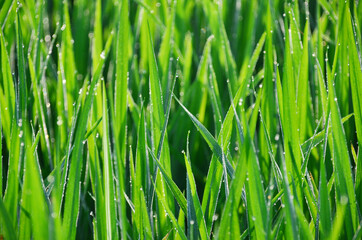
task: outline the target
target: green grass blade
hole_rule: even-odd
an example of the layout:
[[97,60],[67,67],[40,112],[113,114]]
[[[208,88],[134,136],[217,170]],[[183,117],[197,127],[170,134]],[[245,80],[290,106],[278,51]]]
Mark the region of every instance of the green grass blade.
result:
[[308,45],[309,27],[309,20],[305,24],[304,34],[303,41],[303,46],[299,71],[299,77],[297,87],[297,108],[299,123],[299,135],[300,141],[304,141],[307,131],[308,124],[307,119],[308,100],[309,98],[308,84],[309,76],[309,61],[308,57],[309,53],[308,49],[309,49]]
[[[231,178],[230,193],[227,199],[221,216],[221,220],[218,235],[218,237],[229,239],[233,239],[233,237],[240,237],[238,236],[233,236],[229,234],[232,232],[234,231],[230,231],[232,219],[232,215],[236,214],[233,210],[238,207],[241,199],[241,194],[243,189],[242,187],[246,179],[247,168],[249,160],[249,158],[254,157],[248,154],[254,155],[252,152],[252,147],[250,146],[251,142],[250,136],[248,136],[248,131],[245,131],[247,135],[242,144],[240,137],[238,139],[239,143],[241,147],[240,152],[241,153],[236,166],[235,175]],[[239,135],[241,134],[239,131]]]
[[[114,177],[113,172],[113,167],[112,160],[110,154],[109,132],[108,111],[107,99],[106,94],[105,87],[104,83],[102,84],[103,90],[103,117],[104,119],[103,124],[103,128],[104,132],[102,141],[103,151],[103,158],[104,166],[103,170],[104,182],[105,206],[106,211],[105,217],[107,229],[107,238],[111,239],[114,238],[118,238],[116,226],[116,213],[115,208],[116,210],[114,199],[115,199],[114,192],[114,185],[113,181]],[[98,220],[101,221],[101,219]]]
[[26,197],[30,203],[30,207],[29,211],[31,218],[31,222],[32,236],[37,239],[48,239],[52,232],[50,227],[52,224],[52,220],[49,219],[50,214],[50,210],[48,206],[48,201],[45,194],[45,190],[40,168],[40,165],[35,155],[36,146],[32,145],[31,135],[30,131],[29,126],[25,126],[26,148],[25,167],[24,186],[28,185],[29,188],[24,187],[23,191],[23,197]]
[[[75,238],[76,235],[75,228],[78,216],[79,207],[80,191],[80,187],[79,183],[81,175],[82,169],[82,156],[84,148],[83,139],[86,132],[86,128],[89,114],[92,104],[95,91],[98,85],[97,84],[100,78],[103,66],[105,59],[102,58],[98,65],[93,77],[89,90],[82,107],[77,125],[78,127],[75,133],[74,146],[71,159],[69,171],[69,177],[65,194],[65,198],[64,209],[65,209],[63,223],[63,234],[64,238],[76,239]],[[105,50],[105,56],[107,56],[109,51],[110,46],[113,38],[109,38],[106,45]]]
[[11,219],[9,214],[6,209],[5,205],[1,197],[0,202],[0,212],[1,222],[2,228],[4,232],[4,236],[6,239],[13,240],[17,239],[16,237],[16,233],[11,223]]
[[167,26],[163,36],[158,56],[158,60],[160,68],[161,76],[161,83],[163,95],[164,95],[167,100],[167,95],[165,94],[169,88],[168,83],[169,85],[169,79],[170,61],[171,61],[170,57],[172,54],[173,44],[175,12],[176,1],[173,1],[171,7],[171,15],[170,13],[167,19]]
[[115,114],[114,126],[117,160],[117,174],[119,181],[118,192],[119,210],[121,229],[121,235],[124,240],[127,236],[127,227],[126,204],[123,198],[123,193],[125,190],[125,172],[124,170],[126,154],[126,143],[127,107],[127,100],[128,78],[128,49],[129,33],[128,4],[128,0],[123,0],[121,8],[120,22],[118,27],[116,55],[116,69],[115,92],[115,98],[114,102]]
[[[156,189],[156,193],[158,197],[158,198],[163,205],[166,211],[168,216],[171,220],[172,223],[175,228],[176,232],[180,235],[183,240],[186,240],[187,238],[184,232],[178,223],[177,219],[176,218],[171,210],[168,206],[168,205],[165,200],[161,193],[159,191],[157,187],[158,186],[154,186],[155,191]],[[151,180],[154,185],[156,184]]]
[[362,236],[362,223],[360,222],[359,226],[353,238],[353,240],[356,240],[361,238]]
[[339,109],[337,103],[337,98],[334,91],[333,79],[328,79],[329,92],[329,101],[331,112],[331,125],[333,130],[332,132],[333,150],[332,148],[333,155],[334,169],[337,175],[336,182],[336,196],[337,206],[341,204],[341,198],[348,198],[348,203],[346,207],[346,215],[345,222],[347,230],[347,235],[353,238],[352,233],[356,230],[358,222],[357,219],[358,218],[356,202],[356,198],[354,190],[348,150],[346,142],[346,137],[344,129],[342,123]]
[[[159,141],[162,137],[162,130],[165,123],[164,108],[162,92],[161,85],[154,49],[151,33],[150,27],[148,24],[148,48],[147,46],[149,69],[149,84],[151,108],[151,129],[153,144],[152,148],[159,149]],[[162,144],[162,149],[160,157],[160,162],[163,166],[168,175],[171,176],[171,165],[167,134],[165,134],[164,139],[164,144]],[[159,214],[160,220],[159,224],[161,228],[160,231],[163,236],[167,234],[171,226],[168,222],[164,213],[165,211],[161,208],[166,208],[160,201],[159,206]],[[168,204],[170,209],[174,209],[173,199],[162,181],[162,176],[159,178],[156,177],[156,184],[159,189],[165,193],[165,198]]]
[[328,132],[330,119],[329,117],[326,126],[326,133],[324,145],[324,152],[322,160],[320,162],[320,169],[319,192],[319,196],[318,203],[320,210],[319,208],[319,212],[320,226],[319,224],[321,238],[323,238],[329,236],[332,227],[331,204],[329,194],[327,187],[327,180],[325,164],[325,156],[327,148]]
[[217,157],[221,164],[222,164],[222,160],[224,156],[226,163],[227,172],[231,178],[234,174],[234,170],[227,157],[218,143],[208,130],[201,124],[195,116],[190,113],[187,109],[178,99],[179,98],[174,97],[183,109],[188,115],[194,124],[197,129],[198,129],[205,140],[208,144],[210,148]]
[[[351,60],[349,65],[350,77],[350,82],[351,86],[353,107],[355,120],[355,126],[357,134],[358,145],[362,147],[362,101],[361,97],[362,91],[362,74],[361,49],[361,45],[357,46],[358,40],[354,37],[356,33],[352,31],[352,25],[349,20],[347,24],[348,32],[348,36],[350,40],[349,47],[349,52]],[[356,196],[362,196],[362,182],[360,177],[362,173],[362,154],[358,154],[357,163],[356,177],[355,186],[355,190]],[[358,198],[357,200],[360,207],[362,206],[362,199]],[[347,9],[347,19],[350,19],[350,13]]]
[[[15,112],[15,89],[11,73],[11,69],[8,55],[5,46],[5,41],[4,36],[2,30],[0,30],[0,35],[1,65],[2,65],[1,69],[3,86],[4,102],[1,102],[1,105],[3,120],[2,120],[5,126],[11,126],[11,122]],[[4,128],[4,133],[6,140],[8,148],[10,144],[10,132],[11,128]]]
[[345,197],[341,199],[340,203],[337,207],[337,208],[334,220],[333,221],[332,231],[329,237],[327,238],[334,240],[339,239],[341,236],[341,234],[340,234],[344,224],[344,221],[346,217],[346,211],[345,213],[347,206],[347,198]]
[[63,17],[64,21],[61,27],[61,36],[62,40],[61,53],[63,63],[65,79],[66,93],[66,109],[68,116],[68,126],[71,126],[71,117],[74,116],[73,103],[75,102],[78,91],[78,85],[76,79],[76,66],[74,58],[74,52],[73,48],[72,39],[71,25],[68,7],[68,1],[64,1],[63,8]]
[[149,152],[153,160],[161,172],[163,177],[170,189],[177,202],[184,213],[187,213],[187,202],[184,196],[176,184],[172,179],[172,177],[168,175],[168,173],[164,167],[161,163],[156,157],[150,148],[148,148],[148,152]]
[[[187,177],[188,175],[187,181],[188,199],[187,197],[188,205],[187,203],[188,209],[188,222],[191,226],[190,227],[200,226],[199,227],[199,232],[201,239],[209,239],[207,232],[207,229],[204,217],[199,199],[197,193],[196,184],[193,173],[192,172],[190,161],[189,154],[186,155],[184,154],[186,168],[187,170]],[[192,224],[191,221],[195,221],[189,217],[189,212],[190,214],[196,216],[197,225]],[[189,152],[188,148],[189,138],[188,136],[187,141],[187,153]],[[191,195],[190,197],[188,196]],[[190,212],[192,211],[193,213]]]
[[18,71],[18,91],[18,99],[19,99],[18,103],[19,111],[20,111],[17,115],[18,124],[21,124],[21,121],[26,121],[27,113],[27,92],[28,92],[27,88],[25,68],[24,51],[23,39],[21,26],[19,12],[17,12],[16,24],[17,40],[17,53],[18,65],[17,63]]
[[[94,35],[92,39],[92,69],[93,75],[96,70],[98,64],[101,58],[104,57],[104,52],[102,55],[103,45],[102,22],[102,1],[98,0],[95,3],[94,30],[93,28],[94,34],[93,32]],[[97,88],[95,96],[96,101],[95,99],[93,106],[92,105],[93,111],[93,116],[92,114],[94,121],[95,121],[101,117],[103,112],[102,107],[102,92],[101,88]],[[103,136],[103,129],[101,128],[98,130],[100,135]]]

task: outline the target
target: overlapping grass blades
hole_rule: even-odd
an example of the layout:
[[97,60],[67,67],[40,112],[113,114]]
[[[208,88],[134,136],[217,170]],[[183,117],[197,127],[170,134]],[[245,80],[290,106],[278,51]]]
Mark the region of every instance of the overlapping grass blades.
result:
[[349,0],[289,1],[263,0],[186,1],[146,0],[49,1],[39,0],[14,1],[4,0],[0,5],[0,239],[279,239],[361,239],[362,177],[362,97],[362,59],[361,46],[362,2]]

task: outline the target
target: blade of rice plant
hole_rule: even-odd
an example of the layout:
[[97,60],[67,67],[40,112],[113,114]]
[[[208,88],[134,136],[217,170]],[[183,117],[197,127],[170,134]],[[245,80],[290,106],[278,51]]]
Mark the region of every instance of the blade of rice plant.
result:
[[61,53],[63,61],[66,91],[66,104],[67,102],[66,110],[68,117],[68,126],[71,126],[71,117],[74,116],[73,104],[76,99],[75,96],[77,96],[78,91],[78,85],[76,79],[76,66],[74,58],[74,54],[72,40],[71,24],[70,19],[68,7],[68,0],[66,0],[63,4],[62,12],[64,21],[61,27],[61,40],[62,38]]
[[[0,40],[1,62],[1,68],[3,88],[4,100],[3,102],[0,102],[2,111],[1,113],[3,118],[2,120],[5,126],[11,126],[12,119],[15,113],[15,90],[13,80],[11,73],[11,69],[8,55],[5,46],[5,41],[3,33],[0,28]],[[7,146],[10,147],[10,139],[11,131],[10,133],[11,128],[3,128],[4,134],[6,140]]]
[[[184,81],[179,84],[181,84],[180,88],[181,87],[180,93],[184,93],[188,92],[191,81],[190,77],[191,73],[192,61],[192,56],[193,52],[192,45],[192,39],[191,34],[187,34],[185,38],[185,48],[184,46],[185,51],[184,56],[185,60],[184,61],[183,68],[182,72]],[[183,100],[182,97],[181,100]]]
[[250,62],[249,62],[243,66],[240,72],[238,82],[240,82],[242,87],[242,96],[244,96],[251,77],[255,68],[260,55],[261,51],[263,48],[267,34],[265,33],[263,33],[263,34],[260,38],[250,59]]
[[1,197],[0,199],[0,213],[1,223],[4,235],[5,238],[8,239],[13,240],[17,239],[15,230],[11,223],[11,219],[9,214],[6,209],[6,207]]
[[[103,124],[103,128],[104,132],[102,141],[103,147],[103,156],[104,166],[103,170],[104,182],[105,206],[106,211],[105,212],[107,231],[107,238],[118,238],[116,226],[116,217],[115,212],[116,214],[115,208],[116,210],[114,199],[115,199],[114,192],[114,185],[113,181],[114,177],[113,172],[113,166],[110,154],[109,131],[108,113],[108,109],[106,93],[104,81],[102,85],[103,89],[103,117],[104,119]],[[101,219],[98,220],[101,221]]]
[[[40,239],[48,239],[52,232],[50,229],[52,222],[49,218],[50,214],[50,211],[48,207],[48,203],[46,198],[44,185],[41,174],[40,166],[38,161],[35,156],[35,152],[36,146],[32,144],[31,135],[29,127],[27,123],[24,123],[25,125],[24,129],[26,150],[25,163],[25,170],[23,186],[22,197],[22,202],[30,204],[21,209],[23,211],[27,211],[30,216],[31,235],[35,238]],[[30,207],[27,210],[26,207]],[[20,236],[21,238],[21,231]]]
[[[207,230],[203,212],[202,211],[201,205],[198,197],[196,187],[196,183],[192,171],[191,167],[188,146],[189,144],[189,135],[188,133],[187,142],[187,154],[184,154],[185,163],[187,172],[187,199],[188,205],[187,203],[188,209],[187,214],[188,218],[189,228],[196,227],[194,226],[199,226],[199,232],[201,239],[209,239],[207,232]],[[196,216],[197,225],[193,223],[194,220],[190,217],[192,216]],[[195,228],[195,232],[197,233],[196,229]],[[196,234],[197,239],[198,234]]]
[[16,24],[17,47],[17,51],[18,65],[17,63],[18,71],[18,88],[17,90],[19,102],[18,100],[18,107],[20,112],[17,115],[18,124],[21,124],[22,120],[26,121],[27,113],[26,109],[27,107],[27,88],[24,57],[24,49],[22,32],[20,20],[19,12],[17,13]]
[[[149,86],[151,105],[151,129],[153,144],[153,149],[159,149],[159,145],[158,141],[161,139],[162,131],[165,121],[162,92],[160,82],[158,69],[151,34],[150,26],[148,24],[148,50],[149,76]],[[170,157],[167,134],[165,134],[164,139],[164,144],[162,144],[162,149],[160,157],[160,162],[163,166],[169,176],[171,176],[171,166]],[[156,184],[160,191],[165,193],[164,197],[169,205],[168,207],[173,210],[174,209],[174,205],[172,197],[170,193],[162,181],[162,175],[160,178],[156,177]],[[159,214],[160,220],[159,224],[161,227],[160,231],[162,236],[166,235],[170,228],[171,227],[167,220],[163,210],[164,204],[159,203]]]
[[184,213],[187,213],[187,201],[182,193],[175,183],[172,179],[172,177],[168,175],[168,173],[164,167],[154,154],[150,148],[148,148],[148,152],[149,152],[153,160],[154,161],[161,172],[163,177],[170,189],[177,202]]
[[[101,72],[105,59],[106,58],[102,58],[99,63],[93,77],[88,94],[85,99],[84,104],[82,107],[77,125],[79,126],[75,132],[74,147],[72,152],[72,156],[69,168],[69,181],[68,179],[65,195],[64,209],[65,209],[62,228],[64,238],[76,239],[75,238],[76,235],[75,228],[78,217],[80,193],[80,185],[79,183],[81,175],[82,169],[82,156],[84,148],[83,139],[86,129],[89,112],[91,108],[95,91],[98,85],[97,84],[100,78]],[[105,52],[105,56],[107,56],[112,42],[112,37],[110,37],[106,43]]]
[[299,139],[298,128],[294,128],[294,124],[297,120],[296,107],[296,94],[295,77],[294,73],[295,65],[293,67],[293,51],[295,50],[292,45],[291,33],[291,29],[287,27],[287,23],[285,23],[286,32],[285,53],[285,60],[283,76],[283,104],[283,115],[282,126],[284,141],[285,160],[287,170],[287,174],[284,176],[288,176],[290,183],[294,177],[294,181],[300,182],[296,186],[291,189],[294,194],[294,190],[297,195],[295,196],[301,207],[303,206],[301,202],[303,198],[302,195],[301,176],[300,167],[301,169],[302,160],[300,151],[299,146],[300,142]]
[[104,189],[102,183],[102,173],[100,165],[99,154],[98,149],[96,145],[96,134],[92,133],[87,139],[87,143],[89,151],[89,156],[88,160],[89,162],[90,176],[92,187],[95,196],[95,211],[96,215],[94,219],[94,227],[95,225],[94,235],[98,237],[98,239],[106,238],[106,222],[101,220],[106,218],[105,215],[105,211],[104,204],[105,206],[104,193]]
[[132,218],[133,224],[137,227],[133,228],[133,236],[134,238],[138,236],[143,236],[143,232],[141,207],[141,203],[139,203],[143,200],[140,198],[140,192],[142,189],[142,187],[139,187],[139,181],[137,176],[136,175],[135,167],[133,157],[132,148],[130,145],[129,151],[130,171],[131,187],[132,201],[134,204],[135,211],[133,212],[132,213]]
[[362,237],[362,222],[360,222],[359,226],[353,238],[353,240],[356,240]]
[[[267,131],[269,132],[270,136],[275,136],[277,133],[276,123],[277,121],[276,115],[277,116],[276,102],[274,90],[275,72],[274,74],[275,68],[275,61],[273,45],[273,38],[275,29],[272,23],[271,7],[269,2],[267,10],[267,21],[266,25],[267,25],[264,55],[264,78],[263,82],[258,86],[263,88],[262,89],[263,96],[261,104],[261,111],[264,117],[264,121],[266,126]],[[263,128],[262,128],[259,134],[260,153],[261,165],[262,176],[268,181],[268,170],[270,167],[271,163],[268,157],[268,149]]]
[[[250,134],[248,137],[248,130],[245,130],[246,136],[242,143],[239,136],[238,139],[240,146],[240,153],[241,153],[237,162],[235,173],[231,178],[230,192],[227,199],[222,212],[220,225],[218,235],[216,236],[228,239],[233,239],[233,237],[240,237],[238,236],[234,236],[230,233],[234,233],[231,228],[232,224],[232,217],[235,213],[233,210],[239,206],[240,201],[244,183],[246,179],[247,168],[249,159],[253,157],[252,148],[250,145]],[[243,133],[239,133],[239,135]]]
[[[328,132],[329,126],[330,118],[329,116],[327,122],[326,126],[326,130],[324,146],[323,151],[323,157],[320,162],[320,169],[319,192],[319,196],[318,200],[319,210],[319,214],[320,226],[319,224],[320,231],[320,237],[323,238],[329,236],[332,227],[331,204],[329,194],[327,187],[327,180],[325,164],[325,157],[327,149]],[[316,232],[316,234],[319,234],[319,233]]]
[[173,95],[172,94],[173,93],[177,77],[177,75],[175,75],[172,81],[170,90],[169,90],[171,94],[170,96],[167,100],[166,107],[165,120],[163,125],[161,134],[158,145],[157,154],[157,159],[159,160],[161,156],[162,152],[162,148],[165,141],[166,133],[171,108],[172,98]]
[[[348,38],[350,39],[349,48],[349,52],[351,60],[349,66],[350,76],[350,80],[352,95],[353,108],[354,112],[356,132],[357,132],[358,145],[362,147],[362,101],[361,97],[362,91],[362,70],[361,49],[361,45],[357,46],[358,42],[355,38],[356,32],[352,32],[352,25],[350,20],[350,10],[346,10],[348,23],[346,23],[348,31]],[[361,176],[362,172],[362,154],[358,154],[357,167],[356,173],[355,190],[356,196],[362,196],[362,183],[361,178],[356,176]],[[359,206],[362,206],[362,199],[358,197],[357,201]]]
[[56,106],[57,124],[56,137],[55,135],[56,141],[55,145],[56,151],[54,158],[55,165],[61,161],[62,156],[66,150],[67,139],[67,135],[68,127],[66,116],[66,105],[67,107],[66,98],[66,88],[64,78],[65,80],[64,68],[62,64],[63,60],[60,51],[58,54],[58,76],[56,96]]
[[[211,232],[211,228],[212,226],[214,213],[216,209],[216,202],[218,198],[222,175],[222,163],[219,163],[217,159],[217,155],[213,155],[213,157],[210,164],[204,193],[202,203],[203,210],[205,214],[205,218],[207,225],[209,233]],[[233,101],[235,107],[245,95],[247,87],[248,82],[256,65],[257,60],[260,54],[265,39],[265,35],[263,35],[258,43],[256,48],[251,59],[251,63],[250,68],[247,68],[246,77],[240,82],[242,83],[235,95]],[[232,123],[234,116],[234,111],[232,105],[230,105],[225,118],[222,125],[223,133],[223,140],[219,134],[218,142],[219,144],[223,141],[223,146],[226,147],[229,145],[232,127]],[[239,75],[242,76],[243,74]]]
[[[248,164],[247,181],[250,198],[254,200],[249,203],[249,206],[252,208],[248,210],[249,215],[251,212],[252,216],[251,219],[255,222],[255,226],[256,236],[259,238],[266,238],[266,218],[263,216],[266,216],[266,204],[263,186],[260,173],[260,169],[259,162],[255,153],[255,148],[251,140],[250,133],[248,132],[247,136],[245,136],[249,138],[250,143],[244,143],[246,144],[250,144],[249,148],[254,152],[247,156],[248,158]],[[243,140],[242,136],[243,132],[234,104],[232,102],[239,133],[240,134],[239,139],[240,144],[243,144]],[[232,99],[231,87],[228,84],[230,98]],[[246,126],[247,130],[248,131],[250,127]],[[245,119],[245,113],[244,116]]]
[[[183,231],[185,228],[185,220],[184,222],[185,217],[185,213],[183,211],[179,211],[178,222],[178,223]],[[183,238],[180,235],[180,234],[177,233],[175,237],[176,240],[179,240]]]
[[[149,175],[150,177],[149,166],[149,161],[147,153],[146,142],[147,141],[146,136],[146,130],[145,115],[144,110],[142,107],[140,119],[138,125],[137,143],[136,158],[136,183],[137,189],[143,188],[145,193],[147,193],[150,188]],[[147,198],[148,200],[148,195]]]
[[147,214],[148,210],[146,204],[145,195],[143,189],[141,189],[140,192],[141,192],[140,196],[141,200],[141,210],[143,215],[142,218],[142,224],[144,232],[145,238],[148,239],[152,238],[153,235],[149,218],[149,215]]
[[225,64],[227,76],[232,86],[232,89],[236,89],[237,80],[236,67],[235,61],[232,54],[229,40],[227,36],[226,30],[221,18],[221,5],[219,5],[218,10],[218,16],[217,14],[218,20],[218,25],[219,23],[218,29],[219,31],[222,48],[218,48],[222,51],[224,51],[224,52],[220,54],[225,58]]
[[[169,90],[169,70],[170,63],[173,46],[173,40],[172,40],[174,33],[175,8],[177,1],[172,1],[171,12],[168,17],[167,21],[167,26],[163,36],[158,56],[158,60],[160,69],[161,77],[161,82],[162,92],[166,99],[169,97],[166,95],[168,88]],[[164,111],[166,111],[166,105],[164,105]]]
[[[152,237],[151,223],[150,225],[149,215],[152,213],[147,209],[147,199],[150,199],[150,196],[143,194],[149,192],[150,186],[150,181],[149,183],[150,176],[149,167],[149,163],[146,145],[146,126],[143,107],[141,108],[141,114],[138,126],[137,140],[136,161],[136,173],[135,188],[138,193],[137,194],[138,200],[140,207],[135,209],[136,213],[136,218],[142,221],[141,226],[142,224],[142,230],[144,233],[145,237]],[[137,205],[137,201],[135,201],[135,205]]]
[[[325,137],[325,129],[323,129],[323,130],[317,133],[303,143],[301,146],[303,153],[303,155],[307,155],[307,152],[312,149],[319,145],[320,143],[324,141]],[[347,122],[354,114],[352,113],[342,118],[342,122],[343,124]],[[332,132],[328,130],[329,134],[328,132],[329,136],[331,133]],[[331,126],[328,127],[331,128]]]
[[[333,155],[334,169],[337,175],[336,180],[336,196],[337,206],[341,204],[342,198],[346,198],[348,202],[346,208],[346,214],[345,221],[347,236],[352,237],[352,233],[356,230],[358,222],[358,218],[356,202],[356,198],[354,190],[351,170],[350,161],[348,150],[346,142],[346,137],[344,129],[342,123],[339,109],[337,101],[338,100],[335,94],[335,88],[333,84],[334,80],[332,79],[328,79],[328,85],[329,91],[328,91],[331,114],[332,137],[333,147],[332,151]],[[337,57],[336,56],[333,65],[332,75],[333,77],[336,67],[336,61]],[[337,47],[336,54],[337,54],[338,49]]]
[[308,89],[309,71],[308,51],[309,47],[308,48],[309,25],[309,20],[305,24],[304,34],[303,41],[303,46],[299,71],[299,77],[297,85],[297,108],[299,123],[299,135],[300,141],[304,141],[308,125],[307,116],[308,100],[306,103],[306,99],[309,99]]
[[293,201],[291,197],[291,191],[289,186],[289,182],[287,172],[286,164],[285,161],[287,160],[282,159],[282,164],[283,164],[282,168],[283,174],[283,185],[284,193],[283,197],[285,205],[284,212],[285,210],[286,220],[286,235],[290,238],[296,239],[300,239],[298,222],[297,221],[297,217],[295,207]]
[[199,103],[197,103],[196,98],[193,102],[192,100],[193,106],[197,111],[200,123],[204,122],[205,118],[206,105],[207,101],[207,94],[206,90],[207,82],[208,64],[210,61],[211,44],[215,36],[211,35],[207,40],[204,47],[202,56],[200,60],[200,63],[197,70],[196,76],[196,80],[194,86],[196,90],[194,91],[199,92],[201,92]]
[[[167,215],[170,219],[176,231],[181,237],[182,239],[186,240],[187,238],[184,232],[178,223],[178,222],[170,208],[169,209],[168,205],[165,200],[162,196],[157,187],[158,186],[154,186],[154,189],[156,190],[156,195],[157,193],[158,198],[163,205],[166,211]],[[155,185],[155,184],[151,178],[151,180],[152,184]]]
[[211,134],[197,119],[194,115],[188,111],[188,110],[180,101],[175,95],[174,97],[179,104],[188,115],[194,124],[195,126],[204,138],[205,140],[208,144],[210,148],[217,157],[221,164],[222,164],[222,158],[224,157],[226,164],[227,172],[231,178],[234,174],[234,170],[230,162],[220,146],[215,139]]
[[7,17],[9,13],[14,7],[14,5],[15,1],[9,0],[7,0],[3,2],[2,5],[0,12],[0,24],[1,28],[3,28],[5,24]]
[[33,94],[37,111],[39,116],[42,128],[42,134],[41,139],[42,137],[42,142],[45,142],[47,154],[50,161],[50,164],[52,164],[51,149],[49,138],[48,129],[46,123],[46,121],[43,109],[44,103],[41,105],[40,101],[41,101],[39,94],[38,88],[36,80],[35,72],[35,68],[31,59],[31,58],[28,59],[29,63],[29,71],[30,73],[33,90]]
[[11,135],[10,139],[9,158],[8,176],[4,199],[4,203],[8,211],[14,228],[17,226],[17,221],[18,195],[19,197],[18,188],[19,190],[20,167],[23,161],[24,156],[23,152],[24,146],[24,139],[23,122],[27,120],[26,116],[27,88],[26,83],[24,63],[24,55],[23,42],[21,30],[19,13],[17,13],[16,24],[16,40],[18,63],[18,68],[19,74],[16,88],[17,92],[16,101],[16,121],[13,117]]
[[[94,35],[92,39],[92,69],[93,75],[96,70],[98,64],[101,58],[103,57],[104,53],[102,53],[103,47],[102,21],[102,1],[98,0],[95,3],[94,29]],[[93,111],[93,115],[92,116],[94,121],[95,121],[101,117],[103,112],[102,107],[102,92],[101,88],[97,88],[96,94],[95,95],[95,99],[96,99],[92,107]],[[98,130],[100,135],[103,136],[103,129],[101,128]]]
[[93,125],[86,133],[84,137],[84,140],[88,139],[94,132],[95,134],[95,132],[99,125],[102,120],[103,117],[100,117]]
[[346,202],[348,201],[346,197],[344,197],[340,200],[340,204],[337,207],[337,208],[334,220],[333,221],[332,231],[328,238],[334,240],[338,239],[341,237],[340,234],[344,224],[344,221],[346,217],[346,213],[345,213],[347,206],[348,203]]
[[222,121],[221,123],[222,117],[222,111],[223,113],[220,95],[218,86],[215,73],[211,63],[209,65],[209,92],[214,113],[214,119],[216,131],[215,132],[215,136],[218,136],[222,126]]
[[273,173],[276,178],[277,181],[278,189],[283,189],[282,186],[282,182],[283,178],[282,173],[275,159],[274,155],[270,138],[269,134],[265,125],[265,123],[262,116],[262,113],[260,113],[261,122],[263,126],[264,130],[265,137],[267,142],[268,151],[272,164]]
[[121,8],[120,22],[118,28],[117,36],[116,61],[115,99],[114,101],[115,115],[114,125],[115,143],[115,147],[117,159],[117,175],[119,180],[117,197],[119,202],[118,212],[119,211],[121,230],[121,237],[126,240],[127,228],[126,204],[123,198],[123,193],[125,189],[125,185],[124,181],[125,177],[125,172],[124,170],[126,154],[126,147],[127,103],[128,75],[128,47],[129,35],[128,2],[127,0],[123,0]]

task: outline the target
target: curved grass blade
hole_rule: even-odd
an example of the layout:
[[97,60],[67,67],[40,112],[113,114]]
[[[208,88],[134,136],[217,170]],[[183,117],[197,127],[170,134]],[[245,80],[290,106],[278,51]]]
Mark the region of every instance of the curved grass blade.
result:
[[231,177],[234,175],[234,170],[227,157],[220,146],[215,139],[207,129],[199,122],[195,116],[190,113],[186,107],[180,102],[178,98],[174,96],[176,100],[188,115],[194,124],[197,129],[198,129],[205,140],[208,144],[210,148],[217,157],[221,164],[222,164],[222,158],[224,157],[226,162],[226,166],[228,175]]
[[[348,202],[346,208],[346,212],[345,223],[347,235],[352,238],[352,233],[356,230],[358,222],[358,218],[356,202],[356,198],[354,190],[349,155],[346,141],[346,137],[344,129],[342,123],[339,110],[337,103],[337,99],[334,91],[333,79],[328,79],[329,92],[329,101],[331,112],[332,139],[333,145],[333,149],[331,150],[333,154],[334,170],[336,173],[336,196],[337,206],[342,205],[341,198],[347,198]],[[335,67],[335,63],[334,61],[332,73],[332,77]]]
[[[254,155],[252,148],[250,144],[250,138],[248,130],[245,131],[246,136],[242,142],[239,136],[238,139],[240,146],[240,155],[238,161],[237,159],[235,174],[231,179],[230,191],[223,210],[218,234],[218,238],[232,239],[237,236],[229,235],[235,231],[231,231],[233,219],[232,215],[235,215],[235,209],[238,208],[240,201],[244,183],[246,179],[247,168],[250,156],[250,154]],[[240,137],[241,132],[238,132]]]
[[[151,128],[152,142],[153,144],[152,149],[162,149],[160,157],[160,162],[163,166],[168,175],[171,176],[171,165],[167,134],[165,132],[164,140],[161,148],[158,141],[163,138],[162,135],[162,129],[165,123],[164,109],[161,85],[159,75],[154,49],[151,33],[150,27],[148,24],[148,44],[147,51],[148,55],[149,71],[149,87],[151,107]],[[160,232],[163,236],[167,234],[171,227],[164,213],[166,212],[163,209],[164,205],[159,202],[158,207]],[[171,194],[165,186],[161,178],[156,177],[156,185],[164,194],[167,203],[169,204],[168,208],[174,210],[174,203]],[[158,199],[159,201],[161,196],[160,195]]]
[[[94,96],[95,91],[98,85],[105,59],[102,58],[99,63],[92,79],[88,94],[85,98],[84,105],[82,106],[80,114],[77,125],[77,129],[75,133],[74,146],[72,154],[72,157],[69,168],[69,181],[68,179],[65,195],[63,226],[62,225],[63,233],[63,237],[70,239],[75,239],[76,233],[76,224],[78,217],[80,194],[80,187],[79,183],[81,175],[82,169],[82,164],[83,150],[84,148],[83,143],[83,139],[86,132],[86,128],[89,114],[92,104]],[[105,56],[107,56],[111,45],[113,35],[111,35],[107,42],[105,49]]]
[[9,214],[6,209],[6,207],[1,197],[0,200],[0,213],[1,225],[4,232],[4,236],[6,239],[13,240],[17,239],[15,230],[14,229],[11,223],[11,219]]
[[[25,153],[24,180],[23,185],[22,198],[21,202],[27,203],[22,207],[22,211],[28,211],[30,218],[31,234],[33,238],[40,239],[48,239],[53,234],[50,227],[52,224],[52,220],[49,219],[50,215],[50,210],[48,205],[48,201],[46,197],[44,184],[42,178],[40,165],[35,155],[36,145],[33,145],[32,142],[31,135],[28,123],[23,123],[25,124],[24,128],[25,140],[26,144]],[[22,212],[20,215],[26,218],[29,216],[22,215]],[[22,233],[20,232],[20,238]],[[20,221],[20,226],[22,224]]]
[[[217,161],[218,157],[215,153],[211,160],[209,168],[204,192],[203,196],[202,205],[209,234],[211,233],[213,219],[219,194],[221,181],[222,177],[222,164]],[[240,99],[244,99],[246,92],[248,82],[254,70],[258,58],[262,49],[263,44],[265,40],[265,35],[263,35],[260,40],[251,58],[251,64],[249,69],[247,67],[246,78],[241,81],[241,85],[235,95],[233,101],[234,107],[239,103]],[[219,146],[223,140],[224,152],[229,145],[231,136],[233,123],[234,113],[233,105],[230,105],[222,125],[223,137],[219,133],[218,140]]]
[[173,212],[169,207],[161,193],[159,191],[156,185],[151,178],[151,181],[153,184],[157,194],[158,198],[163,205],[166,211],[168,216],[171,220],[171,221],[177,232],[180,235],[181,239],[186,240],[187,238],[184,232],[178,223],[178,222],[176,218],[173,213]]
[[159,169],[161,171],[162,175],[163,176],[173,195],[177,201],[177,202],[181,208],[184,213],[187,213],[187,202],[184,196],[180,190],[172,179],[172,177],[168,175],[168,173],[164,167],[161,163],[156,157],[150,148],[148,148],[148,151]]
[[[187,200],[188,204],[187,205],[188,207],[187,216],[189,227],[193,227],[197,228],[198,225],[198,229],[201,239],[206,240],[204,239],[209,239],[207,232],[207,229],[205,220],[204,215],[202,211],[201,205],[198,197],[196,188],[196,184],[193,173],[192,172],[190,161],[191,161],[189,155],[189,135],[188,133],[187,142],[187,155],[184,154],[185,163],[187,172]],[[196,224],[192,224],[192,221],[195,221],[190,217],[192,216],[196,216],[197,226]],[[195,228],[196,234],[197,232]]]

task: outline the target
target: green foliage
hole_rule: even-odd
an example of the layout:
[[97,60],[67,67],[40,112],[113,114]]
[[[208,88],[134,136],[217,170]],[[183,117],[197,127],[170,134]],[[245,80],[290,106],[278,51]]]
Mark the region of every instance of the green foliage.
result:
[[360,149],[362,142],[362,1],[331,0],[307,1],[250,0],[199,1],[177,0],[137,0],[55,1],[33,0],[17,1],[3,0],[0,6],[0,238],[9,239],[281,239],[360,239],[362,235],[362,155]]

